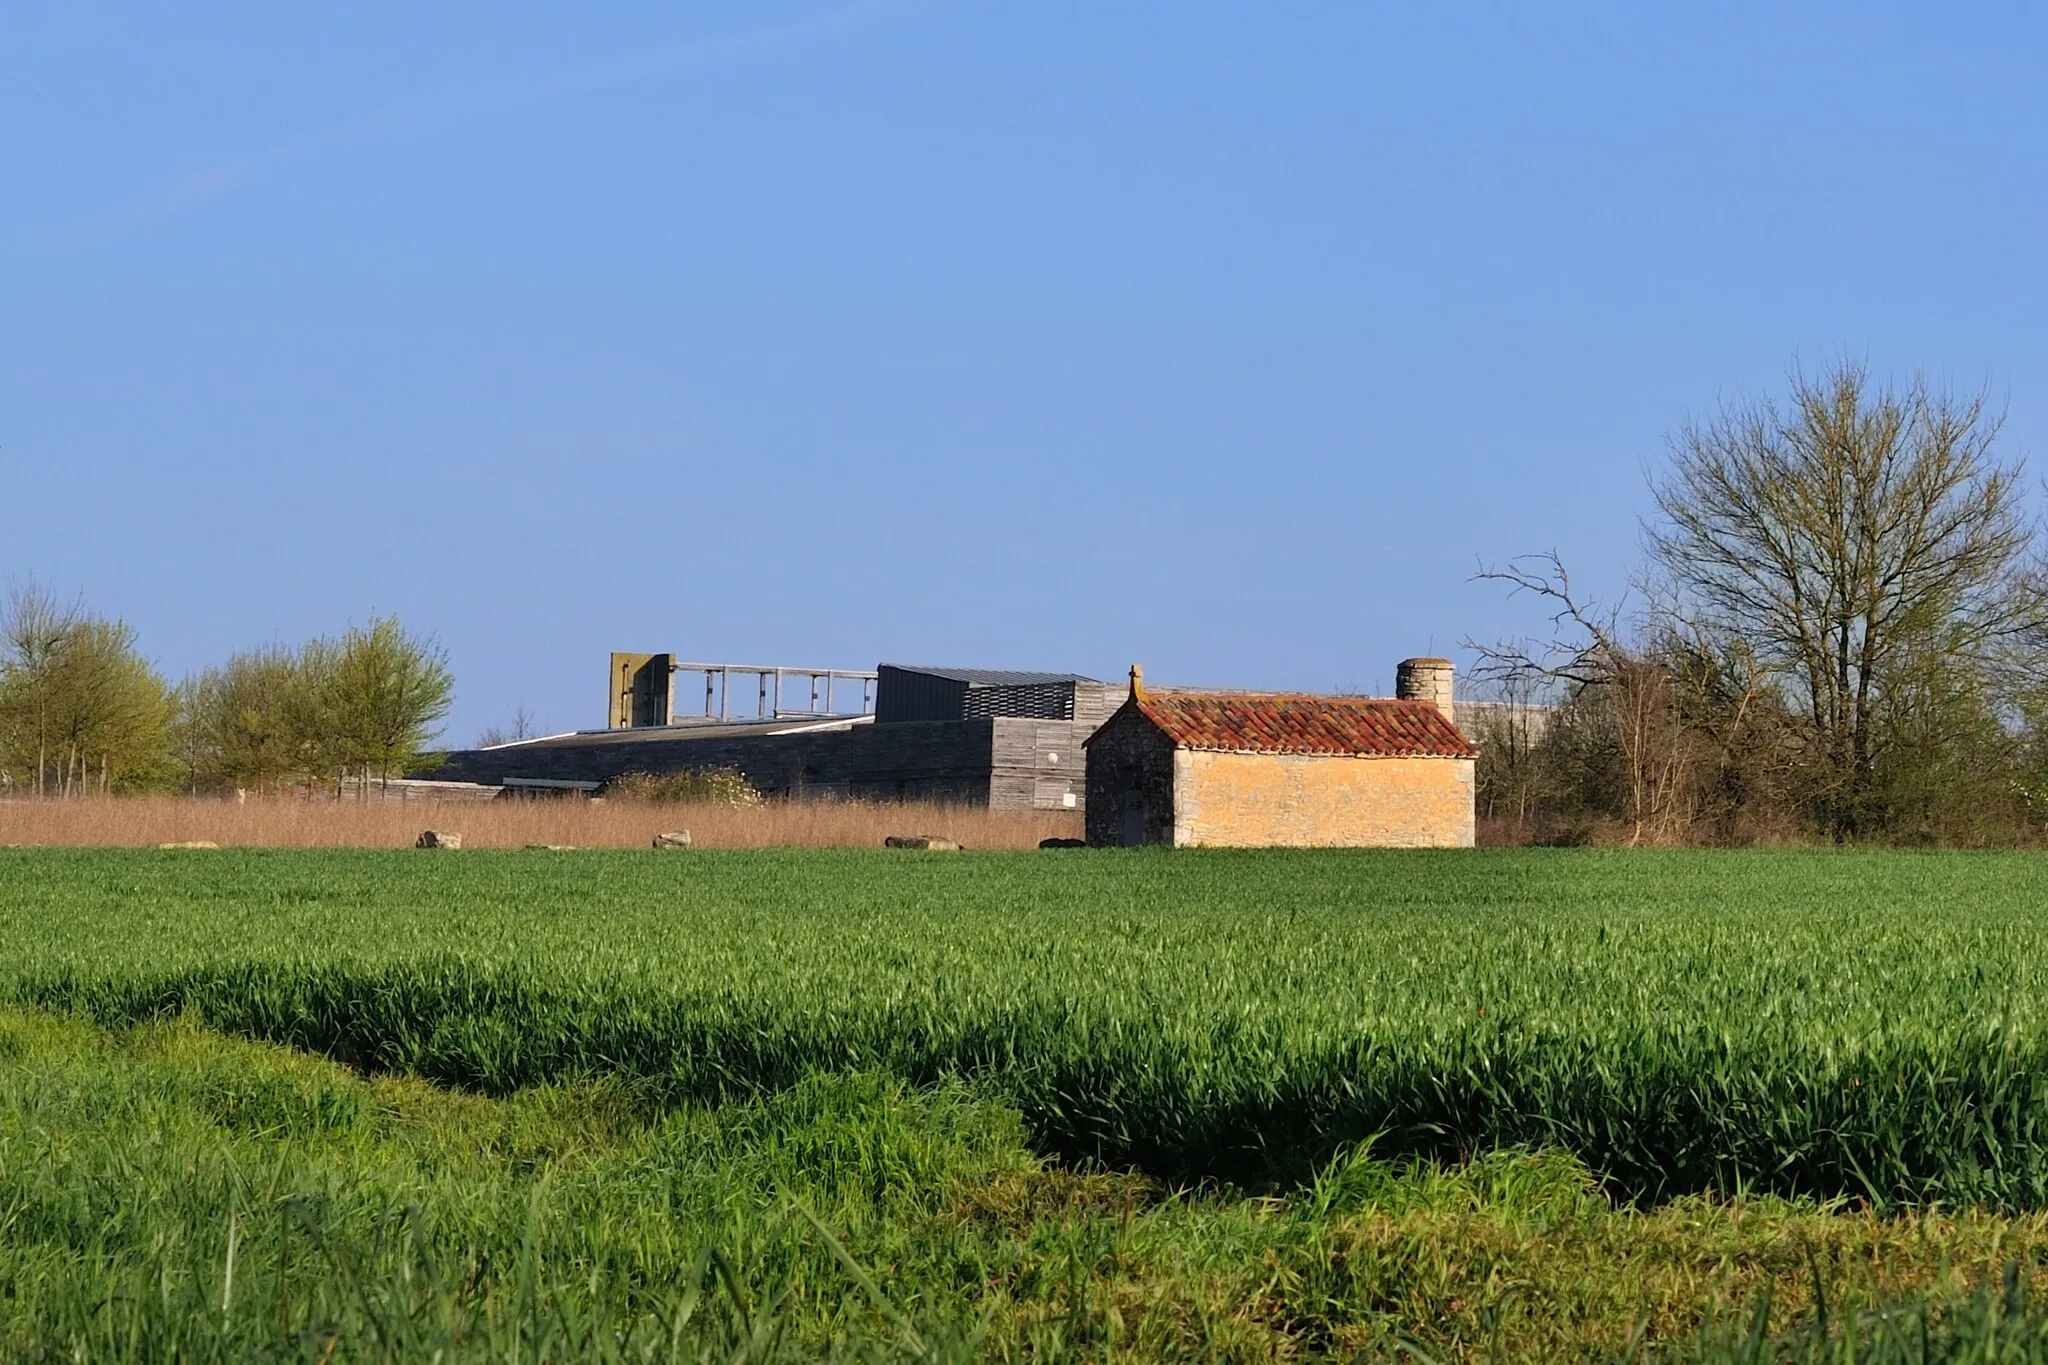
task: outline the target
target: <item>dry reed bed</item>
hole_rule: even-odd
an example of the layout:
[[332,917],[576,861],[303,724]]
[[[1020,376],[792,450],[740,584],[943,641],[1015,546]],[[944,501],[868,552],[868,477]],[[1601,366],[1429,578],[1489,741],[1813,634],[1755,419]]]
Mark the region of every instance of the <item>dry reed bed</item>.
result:
[[772,803],[757,807],[580,800],[519,800],[478,803],[396,802],[344,803],[303,799],[231,801],[157,795],[93,800],[0,802],[0,845],[144,847],[167,843],[207,841],[226,847],[410,847],[424,829],[459,831],[467,848],[522,848],[533,843],[593,848],[647,848],[656,833],[686,828],[702,848],[877,847],[891,834],[935,834],[972,848],[1023,849],[1049,837],[1079,837],[1081,818],[1072,812],[1010,812],[955,805],[830,802]]

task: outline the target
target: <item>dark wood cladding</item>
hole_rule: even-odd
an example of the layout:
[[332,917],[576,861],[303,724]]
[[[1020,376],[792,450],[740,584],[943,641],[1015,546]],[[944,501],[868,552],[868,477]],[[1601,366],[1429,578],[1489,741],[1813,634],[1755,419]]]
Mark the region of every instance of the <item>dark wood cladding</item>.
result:
[[1025,675],[975,681],[885,663],[878,668],[876,719],[878,724],[982,718],[1018,718],[1076,722],[1091,730],[1110,715],[1129,692],[1126,684],[1108,684],[1085,679]]
[[877,724],[958,720],[966,717],[965,700],[969,685],[963,680],[948,678],[882,663],[878,668],[875,715]]
[[963,701],[966,717],[1006,717],[1057,720],[1073,719],[1076,683],[1071,682],[970,687]]
[[671,772],[683,769],[731,768],[765,794],[800,798],[809,795],[879,800],[932,800],[985,804],[997,809],[1081,809],[1084,802],[1084,741],[1089,730],[1073,722],[1008,717],[949,721],[862,724],[846,730],[777,735],[637,737],[630,742],[556,740],[538,744],[454,753],[432,778],[502,785],[507,778],[606,783],[628,772]]
[[455,753],[436,777],[499,784],[507,778],[608,782],[628,772],[664,773],[687,769],[728,768],[740,772],[764,794],[987,801],[993,721],[941,723],[907,723],[886,728],[864,724],[845,730],[778,735],[648,737],[629,743],[576,743],[572,741]]
[[680,726],[657,734],[613,731],[452,754],[432,778],[500,785],[508,779],[606,783],[630,772],[666,773],[686,769],[730,768],[767,795],[958,801],[1005,809],[1083,810],[1086,804],[1084,741],[1128,697],[1128,684],[1011,674],[980,684],[885,664],[878,671],[876,719],[850,728],[792,733],[694,733]]

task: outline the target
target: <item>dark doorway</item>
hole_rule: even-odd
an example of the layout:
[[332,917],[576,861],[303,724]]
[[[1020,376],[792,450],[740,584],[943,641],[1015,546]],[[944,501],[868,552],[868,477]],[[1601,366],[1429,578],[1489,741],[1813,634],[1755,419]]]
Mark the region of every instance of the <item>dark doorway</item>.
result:
[[1123,815],[1121,845],[1127,847],[1141,846],[1145,841],[1145,811],[1142,806],[1132,805],[1125,808]]

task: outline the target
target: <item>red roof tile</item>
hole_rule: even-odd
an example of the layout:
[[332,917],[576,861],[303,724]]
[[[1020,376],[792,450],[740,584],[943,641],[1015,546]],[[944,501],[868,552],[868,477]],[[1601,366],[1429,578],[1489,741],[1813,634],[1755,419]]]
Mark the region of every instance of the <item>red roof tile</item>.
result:
[[1433,703],[1421,701],[1276,694],[1182,694],[1148,693],[1136,701],[1137,708],[1179,748],[1213,751],[1345,756],[1475,758],[1477,751]]

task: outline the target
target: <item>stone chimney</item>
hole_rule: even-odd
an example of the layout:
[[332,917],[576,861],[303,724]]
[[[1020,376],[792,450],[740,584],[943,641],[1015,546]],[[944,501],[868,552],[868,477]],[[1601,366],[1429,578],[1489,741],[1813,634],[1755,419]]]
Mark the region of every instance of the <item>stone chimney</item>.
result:
[[1404,659],[1396,667],[1396,695],[1399,699],[1427,701],[1437,706],[1447,720],[1455,725],[1453,694],[1454,665],[1449,659],[1433,657]]

